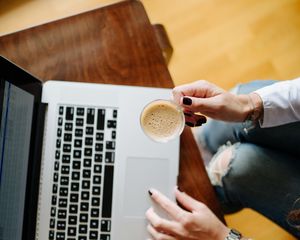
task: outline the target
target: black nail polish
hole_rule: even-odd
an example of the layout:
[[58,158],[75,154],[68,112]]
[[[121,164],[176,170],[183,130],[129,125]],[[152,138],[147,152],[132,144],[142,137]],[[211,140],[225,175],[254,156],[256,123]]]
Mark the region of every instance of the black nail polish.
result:
[[190,122],[186,122],[185,124],[190,127],[194,127],[194,124]]
[[190,117],[192,116],[192,114],[184,112],[184,115]]
[[207,119],[206,121],[206,118],[201,118],[196,122],[195,126],[200,126],[205,123],[206,123]]
[[151,197],[152,195],[152,193],[149,189],[148,192]]
[[184,97],[183,100],[183,104],[186,105],[191,105],[192,103],[192,99],[187,97]]

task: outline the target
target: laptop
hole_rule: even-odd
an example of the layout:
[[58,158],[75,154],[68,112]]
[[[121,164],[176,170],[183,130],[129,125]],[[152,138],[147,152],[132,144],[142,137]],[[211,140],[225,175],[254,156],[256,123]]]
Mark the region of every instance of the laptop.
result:
[[148,188],[155,187],[174,200],[173,189],[177,181],[179,162],[179,138],[166,143],[157,143],[148,138],[140,127],[139,116],[144,106],[154,99],[171,99],[171,89],[153,88],[68,82],[64,81],[48,81],[44,84],[36,78],[11,62],[0,56],[0,78],[1,82],[0,103],[1,134],[0,185],[0,240],[38,239],[43,240],[76,240],[139,240],[147,238],[145,212],[153,203],[148,195]]

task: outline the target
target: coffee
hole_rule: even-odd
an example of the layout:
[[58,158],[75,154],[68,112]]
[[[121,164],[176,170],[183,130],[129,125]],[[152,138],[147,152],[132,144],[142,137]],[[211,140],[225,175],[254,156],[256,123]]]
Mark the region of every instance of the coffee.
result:
[[151,138],[156,141],[162,142],[166,142],[171,139],[179,135],[182,131],[184,127],[184,117],[182,111],[179,106],[174,103],[170,101],[164,100],[157,100],[148,104],[144,109],[141,115],[141,125],[145,133]]

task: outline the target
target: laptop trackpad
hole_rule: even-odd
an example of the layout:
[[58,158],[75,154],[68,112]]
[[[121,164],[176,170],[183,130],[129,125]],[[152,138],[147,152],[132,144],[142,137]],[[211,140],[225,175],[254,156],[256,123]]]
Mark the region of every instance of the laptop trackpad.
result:
[[149,188],[155,188],[166,194],[170,192],[170,173],[169,175],[170,167],[170,163],[169,159],[148,158],[128,157],[126,163],[125,183],[124,200],[124,216],[129,217],[138,217],[145,218],[145,213],[148,208],[152,205],[148,192]]

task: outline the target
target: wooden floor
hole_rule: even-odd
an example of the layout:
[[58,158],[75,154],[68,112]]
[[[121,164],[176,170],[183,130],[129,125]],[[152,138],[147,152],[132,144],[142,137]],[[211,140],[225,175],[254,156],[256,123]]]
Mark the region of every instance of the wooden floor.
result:
[[[239,83],[255,79],[289,79],[300,76],[300,0],[181,0],[142,0],[152,22],[153,23],[162,23],[166,28],[174,49],[174,54],[169,65],[170,72],[176,85],[194,81],[198,79],[207,79],[227,89]],[[0,35],[54,19],[74,14],[115,1],[112,0],[37,0],[33,1],[19,0],[0,1]],[[226,217],[228,225],[238,229],[248,236],[258,240],[288,240],[295,239],[278,227],[252,211],[246,209],[240,213]]]

